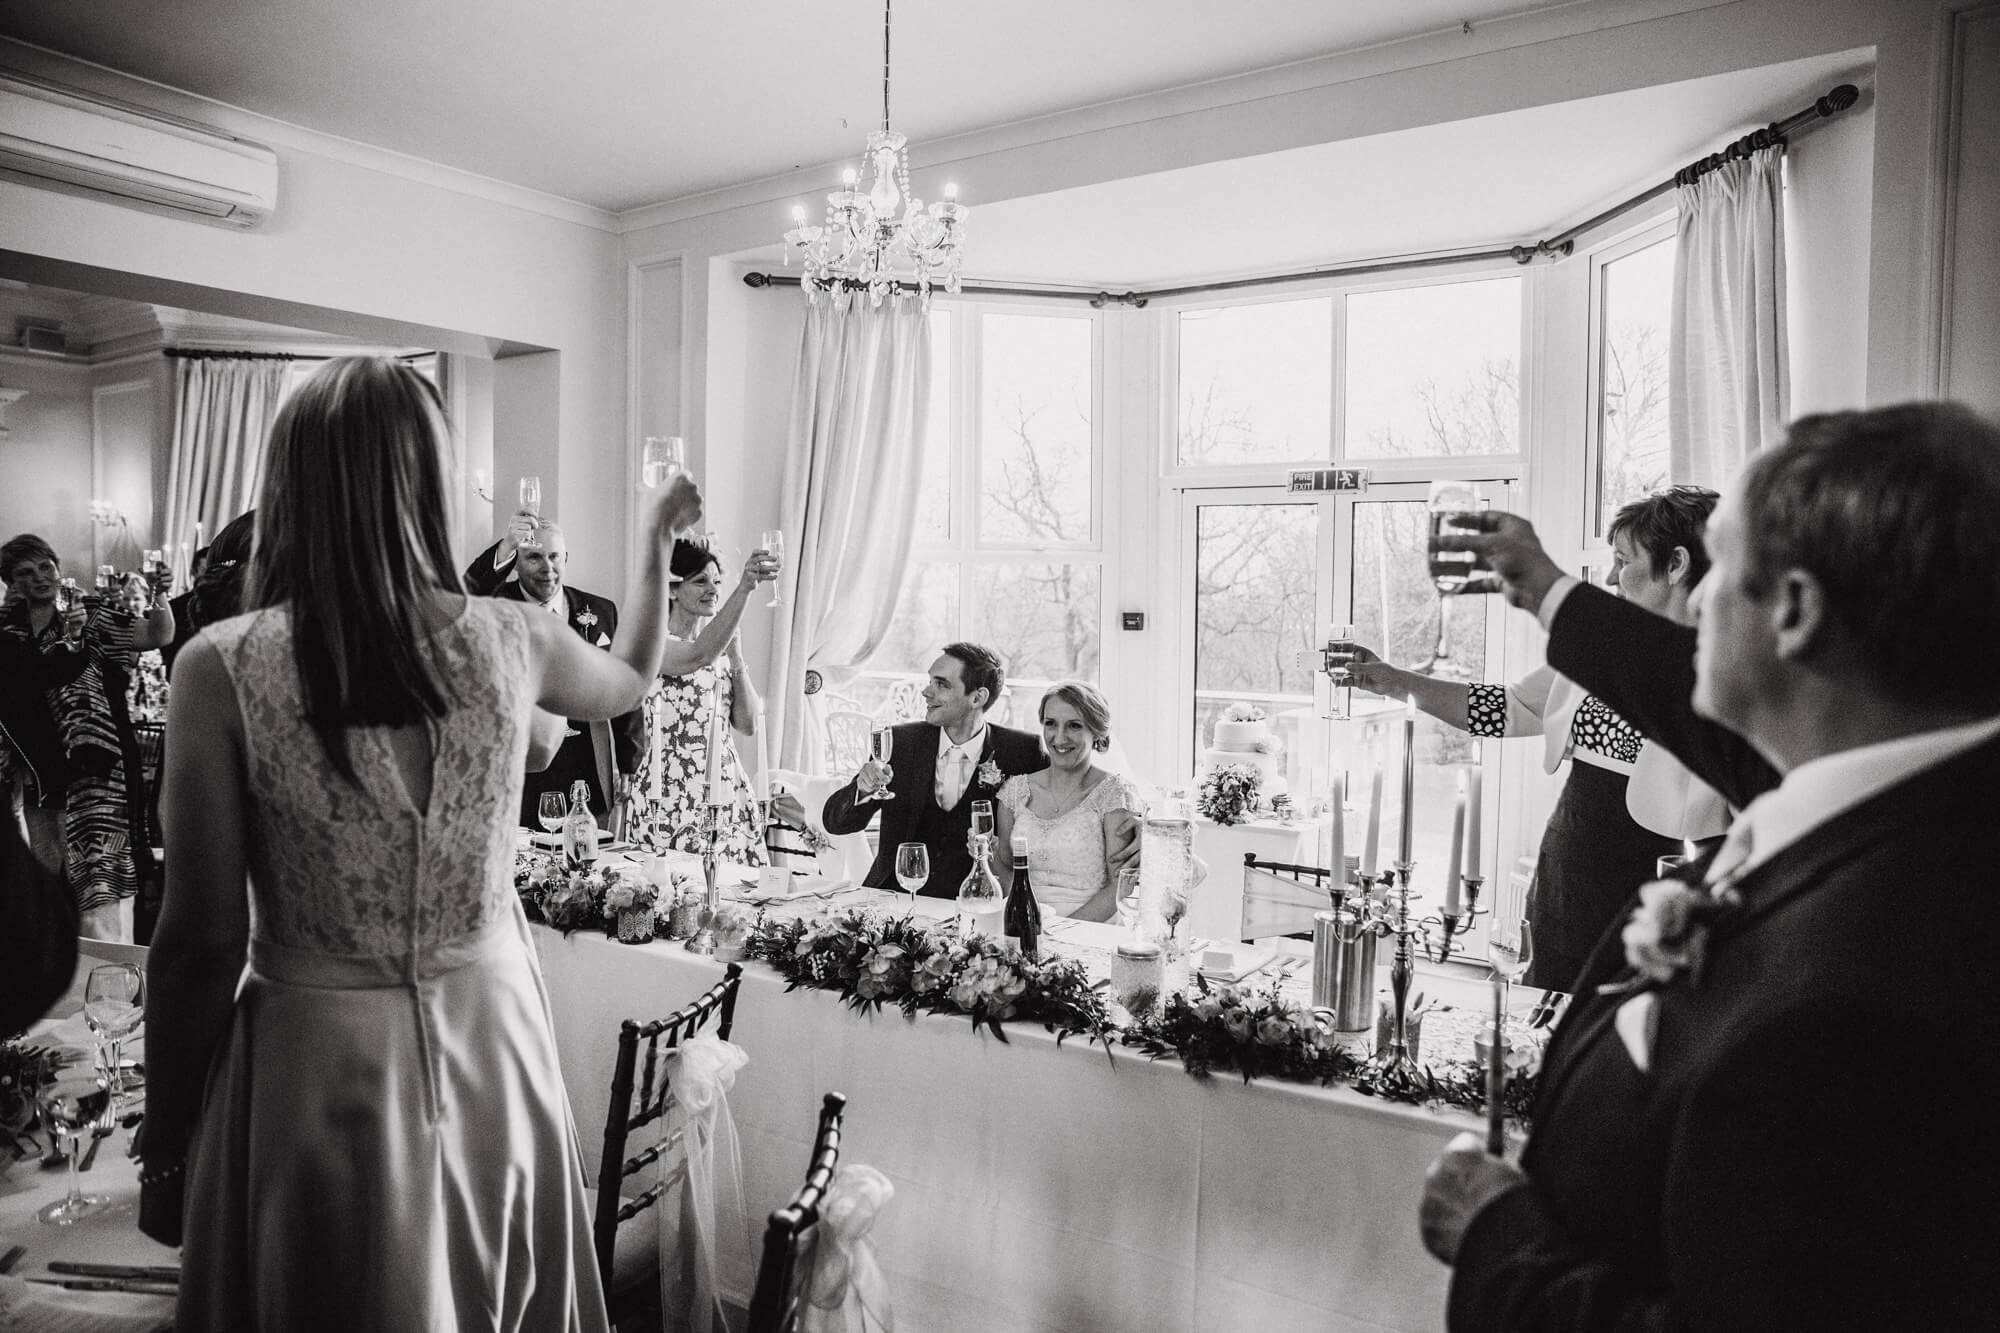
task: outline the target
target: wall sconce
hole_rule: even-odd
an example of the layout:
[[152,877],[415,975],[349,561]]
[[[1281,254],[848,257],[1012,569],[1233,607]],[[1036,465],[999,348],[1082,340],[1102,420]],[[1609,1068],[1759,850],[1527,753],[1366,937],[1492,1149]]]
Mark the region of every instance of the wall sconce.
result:
[[102,527],[123,527],[127,525],[127,516],[111,501],[103,499],[93,499],[89,504],[90,517],[93,524]]
[[493,501],[488,473],[483,469],[476,469],[473,474],[473,483],[472,487],[474,494],[490,505]]

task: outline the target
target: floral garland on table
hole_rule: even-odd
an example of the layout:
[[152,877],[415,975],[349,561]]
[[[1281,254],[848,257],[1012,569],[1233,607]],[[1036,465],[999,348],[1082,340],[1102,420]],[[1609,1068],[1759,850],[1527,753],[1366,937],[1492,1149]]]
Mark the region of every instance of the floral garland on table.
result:
[[[583,870],[567,869],[559,856],[547,852],[517,856],[514,881],[528,919],[551,926],[566,935],[581,928],[595,928],[628,944],[687,937],[700,927],[703,897],[688,874],[674,872],[665,890],[629,868],[599,863]],[[743,908],[725,905],[718,910],[714,924],[719,952],[740,950],[753,927],[753,918]]]
[[0,1170],[20,1158],[39,1154],[40,1148],[28,1140],[28,1133],[35,1123],[37,1114],[36,1090],[53,1079],[66,1060],[53,1048],[0,1041]]
[[868,1013],[892,1005],[911,1018],[922,1012],[963,1015],[1004,1042],[1003,1021],[1039,1022],[1060,1040],[1084,1033],[1110,1050],[1112,1019],[1105,999],[1106,981],[1092,981],[1084,965],[1073,959],[1024,960],[1005,940],[987,937],[963,938],[913,919],[854,909],[829,919],[759,920],[745,945],[745,955],[769,963],[788,983],[788,989],[812,988],[837,992],[855,1009]]
[[1246,819],[1255,806],[1262,775],[1259,770],[1248,765],[1226,764],[1217,767],[1204,776],[1200,782],[1196,804],[1201,813],[1220,825],[1234,825]]
[[[1193,991],[1170,994],[1160,1011],[1137,1020],[1125,1030],[1121,1041],[1155,1058],[1179,1057],[1192,1077],[1205,1078],[1218,1069],[1239,1072],[1247,1084],[1254,1077],[1346,1084],[1364,1094],[1407,1104],[1447,1105],[1478,1113],[1486,1108],[1484,1071],[1470,1062],[1453,1062],[1440,1069],[1426,1065],[1413,1081],[1383,1080],[1372,1062],[1332,1043],[1302,1007],[1284,996],[1275,982],[1264,988],[1213,986],[1197,973]],[[1537,1075],[1517,1072],[1509,1077],[1504,1098],[1507,1117],[1525,1125],[1534,1100]]]

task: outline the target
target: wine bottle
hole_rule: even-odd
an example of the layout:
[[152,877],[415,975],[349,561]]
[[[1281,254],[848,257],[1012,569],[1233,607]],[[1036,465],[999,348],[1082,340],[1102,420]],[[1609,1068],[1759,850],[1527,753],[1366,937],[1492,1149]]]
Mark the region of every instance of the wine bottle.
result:
[[1016,838],[1013,844],[1013,877],[1004,912],[1004,930],[1007,938],[1014,941],[1023,957],[1032,961],[1038,959],[1041,922],[1039,907],[1031,884],[1026,841]]
[[570,807],[563,824],[563,849],[566,862],[571,869],[585,869],[594,864],[598,853],[597,824],[588,806],[588,784],[580,778],[571,784]]
[[978,935],[992,936],[998,934],[1004,902],[998,881],[989,864],[990,838],[981,838],[970,869],[962,882],[957,895],[957,916],[961,936],[968,939]]

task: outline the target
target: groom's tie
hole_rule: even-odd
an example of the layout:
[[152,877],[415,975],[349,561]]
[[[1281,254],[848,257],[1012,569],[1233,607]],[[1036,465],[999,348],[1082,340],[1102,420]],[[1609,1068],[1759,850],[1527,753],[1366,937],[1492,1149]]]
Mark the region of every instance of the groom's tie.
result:
[[970,757],[963,748],[953,747],[950,752],[948,763],[940,767],[935,795],[940,809],[947,811],[953,810],[966,789],[969,779]]

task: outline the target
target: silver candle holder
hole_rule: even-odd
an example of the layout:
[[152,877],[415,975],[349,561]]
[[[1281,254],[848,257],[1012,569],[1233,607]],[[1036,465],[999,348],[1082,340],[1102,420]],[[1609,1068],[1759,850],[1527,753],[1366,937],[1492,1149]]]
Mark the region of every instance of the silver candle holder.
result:
[[1427,934],[1426,924],[1411,915],[1411,898],[1419,896],[1410,888],[1415,862],[1405,860],[1396,862],[1392,877],[1385,877],[1385,900],[1378,908],[1378,929],[1395,940],[1390,969],[1392,1022],[1387,1047],[1377,1052],[1371,1064],[1376,1082],[1396,1086],[1414,1086],[1422,1074],[1411,1053],[1408,1035],[1409,1005],[1419,938]]
[[705,882],[705,891],[701,924],[698,930],[687,939],[684,946],[688,951],[700,955],[713,955],[719,947],[714,927],[719,910],[719,877],[718,844],[722,811],[722,806],[711,804],[705,807],[702,831],[703,852],[702,860]]
[[1453,938],[1469,931],[1475,923],[1477,916],[1487,914],[1478,907],[1479,896],[1485,881],[1481,876],[1462,876],[1461,912],[1455,913],[1440,912],[1436,915],[1424,918],[1422,925],[1438,927],[1438,942],[1435,950],[1430,949],[1430,934],[1426,931],[1426,953],[1433,961],[1442,963],[1449,960]]

